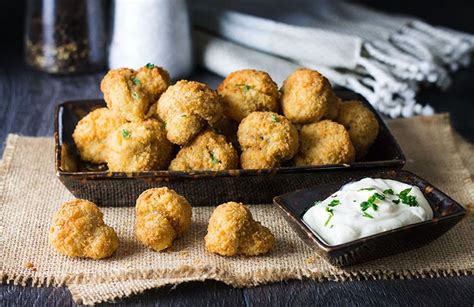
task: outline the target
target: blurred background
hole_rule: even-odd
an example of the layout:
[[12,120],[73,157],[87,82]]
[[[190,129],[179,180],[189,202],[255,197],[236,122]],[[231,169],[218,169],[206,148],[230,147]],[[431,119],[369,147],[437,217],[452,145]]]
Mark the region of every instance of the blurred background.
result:
[[[4,137],[7,132],[14,132],[32,134],[28,131],[22,131],[21,125],[15,124],[13,131],[8,127],[13,127],[13,121],[41,120],[48,121],[51,115],[45,115],[44,112],[52,113],[52,110],[45,110],[36,104],[42,101],[51,100],[58,102],[68,99],[96,98],[101,96],[99,89],[99,82],[106,70],[106,59],[100,59],[101,54],[107,57],[107,49],[96,48],[99,55],[99,64],[88,71],[78,74],[46,74],[25,64],[25,39],[28,2],[31,7],[40,2],[39,0],[28,1],[24,0],[12,1],[1,0],[0,5],[1,36],[0,51],[0,136]],[[474,69],[472,65],[452,74],[452,84],[446,91],[434,86],[422,86],[416,97],[417,101],[428,103],[433,106],[436,112],[450,112],[455,129],[466,138],[474,142],[474,124],[472,120],[474,109],[472,86],[474,79]],[[432,25],[446,27],[465,32],[474,33],[474,20],[471,15],[474,10],[474,1],[406,1],[354,1],[369,7],[391,13],[413,15]],[[192,66],[188,64],[178,75],[208,83],[215,87],[223,78],[198,65]],[[20,100],[32,105],[32,109],[39,113],[35,118],[26,115],[22,118],[13,118],[9,116],[11,109],[15,107],[11,102]],[[103,1],[105,18],[103,23],[99,20],[95,20],[106,34],[111,27],[112,23],[111,15],[114,5],[109,1]],[[46,124],[33,134],[44,135],[51,134],[52,125]],[[106,38],[107,45],[111,38],[109,32]],[[185,10],[185,7],[175,7],[174,10]],[[177,39],[186,34],[178,33]],[[257,7],[259,1],[253,1]],[[58,9],[67,10],[67,6]],[[189,65],[192,70],[186,70]]]

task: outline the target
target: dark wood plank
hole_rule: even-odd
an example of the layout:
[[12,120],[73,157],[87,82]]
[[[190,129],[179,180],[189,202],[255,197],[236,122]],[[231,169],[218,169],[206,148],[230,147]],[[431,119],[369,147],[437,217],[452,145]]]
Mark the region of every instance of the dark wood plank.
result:
[[260,287],[244,289],[244,296],[249,306],[329,306],[356,306],[360,305],[369,306],[417,306],[422,305],[471,306],[474,301],[474,285],[472,277],[454,277],[456,278],[399,280],[358,281],[344,282],[324,282],[320,283],[304,281],[294,281],[278,283]]

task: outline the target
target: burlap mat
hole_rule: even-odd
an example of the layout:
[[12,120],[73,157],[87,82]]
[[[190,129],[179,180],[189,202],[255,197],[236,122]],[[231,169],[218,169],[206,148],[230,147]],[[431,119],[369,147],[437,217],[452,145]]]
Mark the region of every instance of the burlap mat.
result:
[[[55,176],[53,165],[53,140],[49,138],[35,138],[10,135],[6,145],[0,177],[0,212],[1,250],[2,260],[0,271],[2,281],[23,285],[30,283],[34,285],[68,286],[75,301],[79,303],[91,304],[127,296],[150,288],[196,280],[214,279],[239,287],[250,286],[287,279],[346,280],[389,278],[408,278],[465,275],[472,275],[474,260],[474,225],[471,214],[445,235],[426,247],[402,254],[343,269],[333,267],[317,257],[293,232],[272,205],[258,205],[250,206],[255,218],[270,228],[276,236],[276,248],[270,255],[251,258],[226,258],[205,252],[203,241],[212,207],[197,207],[193,209],[193,226],[185,237],[175,242],[174,250],[162,253],[156,253],[138,244],[133,235],[134,208],[103,208],[106,222],[115,228],[120,238],[121,244],[116,254],[109,259],[98,261],[68,258],[57,254],[47,243],[47,233],[53,211],[62,203],[73,198]],[[408,158],[407,168],[427,179],[465,206],[472,206],[474,188],[470,175],[456,149],[447,115],[390,121],[390,126]],[[472,158],[472,147],[466,153]],[[472,159],[466,159],[467,163],[472,163]]]

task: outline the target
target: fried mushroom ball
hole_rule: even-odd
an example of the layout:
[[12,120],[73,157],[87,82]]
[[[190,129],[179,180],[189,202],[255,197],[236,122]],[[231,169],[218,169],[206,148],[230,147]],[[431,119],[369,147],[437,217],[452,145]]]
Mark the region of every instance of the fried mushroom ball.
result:
[[51,227],[49,231],[48,238],[50,243],[60,254],[73,257],[79,257],[96,259],[100,259],[108,257],[112,255],[118,247],[119,241],[114,229],[106,225],[103,220],[103,214],[95,204],[86,200],[76,199],[65,203],[54,213]]
[[[285,80],[281,89],[281,102],[283,113],[291,122],[299,124],[304,124],[318,121],[324,117],[328,112],[329,107],[336,103],[337,97],[334,93],[330,83],[323,75],[316,71],[304,68],[300,68],[296,70]],[[334,110],[330,109],[329,116],[334,116]]]
[[211,130],[206,130],[198,135],[192,142],[182,148],[178,153],[175,159],[171,163],[169,169],[174,170],[186,171],[193,170],[213,170],[215,171],[231,169],[236,169],[238,165],[238,155],[231,143],[227,142],[226,138],[222,135],[220,135]]
[[352,142],[356,151],[357,158],[360,158],[367,154],[370,147],[376,140],[379,130],[379,124],[374,114],[359,101],[352,100],[354,101],[347,101],[340,104],[339,110],[339,114],[335,121],[343,125],[348,131]]
[[106,108],[99,108],[94,110],[81,119],[76,126],[73,134],[73,138],[82,160],[100,164],[106,162],[108,150],[106,144],[107,138],[110,133],[126,122],[126,120],[121,117],[116,113]]
[[208,231],[205,237],[205,245],[208,251],[224,256],[233,256],[237,255],[254,256],[268,253],[273,247],[275,239],[270,230],[254,220],[250,211],[247,207],[240,203],[233,202],[229,202],[220,205],[214,210],[209,220]]
[[136,205],[136,217],[135,232],[137,239],[145,245],[156,251],[160,251],[171,246],[173,241],[177,238],[181,237],[189,228],[191,224],[192,210],[191,206],[185,198],[174,191],[165,187],[160,188],[154,188],[144,191],[137,200]]
[[217,93],[204,84],[199,82],[182,80],[169,87],[159,100],[157,108],[158,116],[166,122],[167,137],[173,144],[184,145],[194,138],[204,127],[207,124],[214,125],[222,116],[222,106]]
[[148,112],[150,108],[158,99],[161,95],[168,87],[170,83],[170,77],[167,71],[162,68],[148,63],[146,66],[141,68],[136,71],[128,68],[122,68],[110,70],[103,79],[100,86],[103,93],[108,108],[116,111],[123,117],[129,121],[141,121],[147,118]]
[[297,130],[287,118],[272,112],[253,112],[240,123],[238,130],[238,140],[242,150],[240,161],[242,168],[247,169],[271,168],[279,166],[283,162],[291,159],[298,152],[298,134]]
[[294,160],[296,165],[300,166],[305,165],[317,165],[351,163],[355,160],[355,151],[350,139],[349,134],[343,126],[329,120],[324,120],[319,122],[306,125],[303,126],[300,131],[300,146],[299,151]]
[[107,160],[109,171],[130,172],[135,172],[162,169],[166,169],[171,158],[172,150],[172,145],[166,138],[166,134],[163,123],[154,119],[149,119],[142,122],[133,122],[125,123],[109,135],[107,143],[109,148],[109,152]]
[[279,94],[277,85],[266,72],[249,69],[236,71],[228,75],[218,87],[217,90],[222,99],[224,111],[224,114],[235,121],[239,122],[251,113],[255,111],[267,111],[278,112],[279,108]]

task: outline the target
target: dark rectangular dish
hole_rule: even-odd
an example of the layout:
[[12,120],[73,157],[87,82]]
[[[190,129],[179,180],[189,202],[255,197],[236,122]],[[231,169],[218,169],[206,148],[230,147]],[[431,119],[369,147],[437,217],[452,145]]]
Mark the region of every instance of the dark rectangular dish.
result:
[[308,244],[320,256],[332,264],[338,266],[347,266],[406,251],[426,245],[446,232],[462,219],[466,213],[465,209],[455,201],[435,187],[421,178],[409,172],[401,170],[389,170],[391,171],[373,172],[369,177],[397,180],[420,188],[433,210],[434,218],[430,220],[406,226],[334,246],[328,245],[318,236],[314,234],[302,220],[304,213],[318,200],[323,200],[341,188],[341,186],[353,180],[361,180],[363,176],[355,175],[348,179],[334,183],[322,185],[285,194],[274,198],[274,202],[278,207],[289,224],[302,240]]
[[338,91],[338,96],[347,99],[359,99],[376,114],[380,127],[378,137],[365,158],[350,165],[334,165],[299,167],[284,166],[272,169],[253,170],[207,171],[181,172],[164,170],[133,173],[108,172],[106,169],[89,171],[78,165],[85,165],[80,159],[72,137],[74,129],[78,121],[93,109],[104,106],[104,100],[88,100],[68,101],[58,105],[55,116],[55,168],[57,176],[74,196],[92,201],[103,206],[134,206],[135,201],[139,194],[148,188],[166,186],[175,190],[186,197],[194,206],[214,205],[229,201],[238,201],[255,204],[264,203],[271,203],[274,196],[298,189],[309,187],[319,184],[338,181],[355,173],[365,173],[372,169],[390,168],[395,169],[401,168],[405,163],[405,158],[398,144],[381,118],[371,105],[353,93]]

